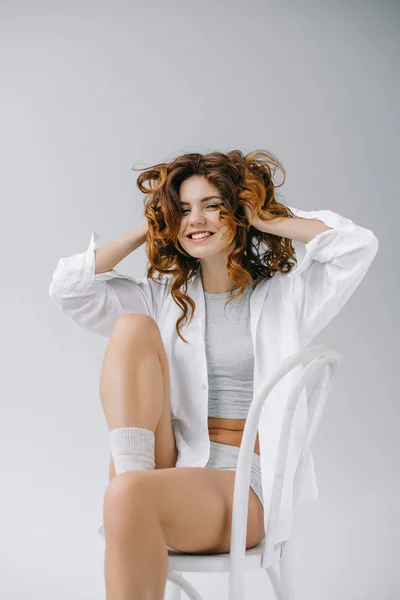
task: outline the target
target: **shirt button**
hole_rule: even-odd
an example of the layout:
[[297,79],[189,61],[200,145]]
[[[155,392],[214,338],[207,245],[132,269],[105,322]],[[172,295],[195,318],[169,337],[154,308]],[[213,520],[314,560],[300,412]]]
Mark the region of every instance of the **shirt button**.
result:
[[202,384],[202,387],[204,390],[207,389],[207,385],[206,384]]

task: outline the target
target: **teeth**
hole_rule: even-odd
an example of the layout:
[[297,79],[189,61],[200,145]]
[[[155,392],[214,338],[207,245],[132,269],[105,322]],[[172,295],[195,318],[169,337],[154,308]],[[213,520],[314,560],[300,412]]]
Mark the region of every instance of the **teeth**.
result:
[[190,237],[193,239],[199,239],[205,237],[207,237],[211,235],[211,233],[204,233],[202,234],[195,234]]

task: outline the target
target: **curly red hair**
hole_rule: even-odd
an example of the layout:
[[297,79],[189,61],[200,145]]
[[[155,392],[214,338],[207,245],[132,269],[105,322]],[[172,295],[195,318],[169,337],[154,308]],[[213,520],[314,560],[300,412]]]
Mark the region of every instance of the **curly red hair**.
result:
[[[227,303],[243,294],[247,286],[252,283],[255,287],[265,278],[271,278],[277,270],[287,274],[296,263],[292,240],[263,232],[250,225],[246,217],[244,206],[248,206],[254,216],[263,220],[272,220],[279,217],[295,217],[290,209],[278,201],[276,189],[283,185],[286,177],[284,168],[272,153],[260,150],[244,155],[238,149],[226,153],[212,152],[204,155],[197,153],[184,154],[166,163],[161,163],[145,169],[137,178],[137,185],[140,191],[146,195],[144,202],[148,228],[146,251],[149,261],[147,277],[159,282],[165,276],[169,277],[172,297],[183,313],[176,323],[176,331],[182,341],[187,342],[180,333],[180,325],[184,319],[187,323],[188,303],[192,310],[189,325],[194,315],[195,303],[186,293],[188,279],[200,269],[200,261],[186,253],[178,239],[181,221],[181,211],[179,189],[182,182],[193,175],[203,176],[218,189],[223,201],[220,212],[220,219],[229,228],[230,238],[225,249],[235,242],[235,247],[228,258],[227,267],[229,276],[242,288]],[[274,183],[274,176],[277,169],[283,172],[283,181],[279,184]],[[267,246],[263,250],[262,243]]]

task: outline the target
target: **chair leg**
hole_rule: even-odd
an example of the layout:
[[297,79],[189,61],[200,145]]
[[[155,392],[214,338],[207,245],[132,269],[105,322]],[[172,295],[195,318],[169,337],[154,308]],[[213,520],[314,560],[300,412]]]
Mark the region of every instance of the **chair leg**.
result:
[[176,588],[172,590],[172,596],[167,592],[166,600],[180,600],[181,596],[182,589],[190,600],[203,600],[203,599],[194,587],[186,580],[181,576],[182,571],[169,571],[167,579],[174,584],[174,588]]
[[270,580],[276,599],[277,600],[284,600],[284,596],[282,594],[281,586],[279,577],[275,569],[274,565],[272,565],[266,569],[266,572]]
[[294,575],[293,548],[291,540],[287,540],[282,543],[282,552],[279,564],[279,577],[274,565],[272,565],[266,569],[267,575],[268,575],[277,600],[295,600],[295,588],[294,583],[295,579]]
[[[165,596],[165,600],[182,600],[181,587],[170,579],[169,576],[171,572],[169,572],[168,575],[168,582],[170,583],[170,587],[166,592]],[[182,577],[182,571],[174,571],[171,573],[175,573]]]
[[284,542],[283,541],[282,556],[279,563],[280,579],[280,584],[282,592],[282,600],[295,600],[295,578],[293,557],[292,550],[292,544],[290,540],[288,540]]

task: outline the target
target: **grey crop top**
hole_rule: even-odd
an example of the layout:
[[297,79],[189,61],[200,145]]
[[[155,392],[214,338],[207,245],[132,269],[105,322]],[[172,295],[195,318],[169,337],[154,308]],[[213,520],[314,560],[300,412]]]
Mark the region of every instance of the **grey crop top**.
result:
[[217,294],[204,291],[206,320],[205,329],[205,340],[208,375],[208,416],[213,417],[239,419],[246,419],[253,396],[253,377],[254,355],[250,327],[250,298],[253,288],[251,283],[242,296],[233,300],[225,307],[227,300],[240,289]]

